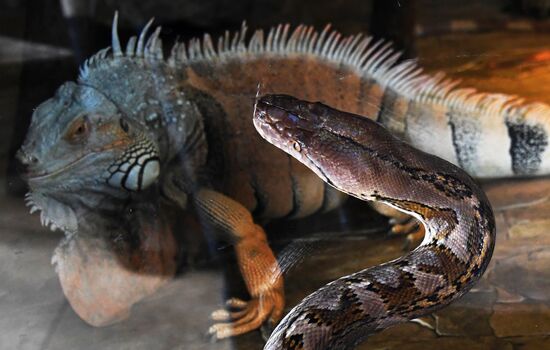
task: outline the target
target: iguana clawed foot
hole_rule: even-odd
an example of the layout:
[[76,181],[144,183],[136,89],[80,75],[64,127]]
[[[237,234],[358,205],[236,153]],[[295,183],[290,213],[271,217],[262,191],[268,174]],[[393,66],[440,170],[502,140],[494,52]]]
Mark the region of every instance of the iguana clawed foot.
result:
[[389,223],[391,226],[390,235],[406,235],[406,240],[403,249],[408,250],[418,245],[424,237],[425,233],[425,229],[422,223],[415,218],[407,214],[385,204],[377,202],[372,202],[368,204],[377,212],[389,218]]
[[282,273],[275,257],[268,244],[265,232],[262,227],[254,223],[252,216],[244,206],[223,194],[207,189],[203,189],[195,194],[195,207],[203,217],[203,221],[212,228],[216,228],[227,236],[229,241],[233,241],[237,260],[245,285],[251,297],[249,302],[234,298],[230,299],[226,302],[227,309],[216,310],[212,315],[213,320],[219,322],[210,327],[209,332],[215,339],[221,339],[245,333],[258,328],[266,321],[276,323],[281,319],[284,306],[284,290]]
[[425,230],[424,225],[414,218],[410,217],[407,221],[395,223],[396,220],[390,220],[390,225],[392,223],[391,234],[396,235],[406,235],[406,241],[404,245],[404,249],[410,250],[409,249],[416,246],[421,242],[425,235]]
[[209,328],[208,333],[216,339],[221,339],[238,335],[243,334],[258,328],[266,321],[272,324],[276,324],[282,316],[284,305],[284,293],[275,290],[253,299],[249,301],[245,301],[237,298],[228,299],[225,304],[226,308],[214,311],[211,315],[212,320],[219,322]]

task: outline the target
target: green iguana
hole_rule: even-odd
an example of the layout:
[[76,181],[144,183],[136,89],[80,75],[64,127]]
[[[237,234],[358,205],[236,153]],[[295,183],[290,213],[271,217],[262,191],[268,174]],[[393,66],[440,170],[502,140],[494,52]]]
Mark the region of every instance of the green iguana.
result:
[[[75,240],[85,234],[123,240],[121,261],[131,264],[133,258],[125,257],[133,246],[151,245],[159,253],[173,241],[157,236],[153,243],[143,243],[148,235],[166,231],[160,208],[161,204],[195,213],[203,224],[234,244],[239,265],[250,296],[250,301],[230,299],[227,304],[238,312],[214,311],[213,318],[219,322],[209,330],[215,337],[222,338],[251,331],[267,321],[276,322],[281,318],[284,305],[283,283],[279,268],[262,229],[253,219],[299,218],[335,208],[345,198],[300,163],[261,139],[252,125],[253,104],[259,83],[262,93],[290,94],[301,99],[321,101],[341,110],[374,118],[411,145],[446,159],[478,177],[492,177],[547,174],[550,170],[550,151],[547,146],[550,129],[550,108],[542,104],[525,105],[513,97],[460,88],[440,74],[430,76],[422,73],[413,60],[398,63],[399,55],[385,42],[358,35],[346,37],[328,27],[317,33],[312,27],[279,25],[266,34],[260,29],[247,39],[245,24],[236,34],[227,33],[214,44],[210,36],[173,45],[170,55],[164,54],[159,27],[149,36],[150,21],[138,37],[131,37],[124,48],[118,39],[116,14],[112,32],[112,45],[86,60],[77,82],[64,83],[54,97],[41,104],[34,112],[29,132],[17,158],[29,168],[26,176],[30,189],[27,199],[33,210],[40,210],[43,224],[63,230],[67,236],[54,258],[57,262],[62,286],[74,309],[87,321],[98,326],[119,318],[140,296],[119,297],[116,274],[110,270],[116,263],[100,265],[85,285],[81,278],[82,269],[97,268],[74,257],[79,248]],[[138,254],[139,271],[172,275],[174,254],[155,253],[153,257]],[[107,282],[99,288],[92,278],[111,273],[110,290]],[[137,290],[141,281],[129,281],[125,289]],[[142,238],[135,243],[127,235],[129,231]],[[146,221],[151,216],[162,223]],[[93,243],[83,251],[94,251]]]

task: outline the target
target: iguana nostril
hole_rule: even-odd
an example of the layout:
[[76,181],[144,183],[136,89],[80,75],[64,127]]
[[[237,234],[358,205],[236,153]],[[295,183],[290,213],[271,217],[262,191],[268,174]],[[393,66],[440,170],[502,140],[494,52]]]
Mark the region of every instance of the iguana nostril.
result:
[[20,150],[19,150],[16,155],[16,171],[20,174],[24,175],[29,173],[29,169],[30,167],[38,162],[38,159],[35,157],[29,156],[24,152]]
[[23,151],[24,150],[19,150],[16,154],[16,158],[20,164],[27,167],[38,163],[38,159],[36,156],[30,155]]

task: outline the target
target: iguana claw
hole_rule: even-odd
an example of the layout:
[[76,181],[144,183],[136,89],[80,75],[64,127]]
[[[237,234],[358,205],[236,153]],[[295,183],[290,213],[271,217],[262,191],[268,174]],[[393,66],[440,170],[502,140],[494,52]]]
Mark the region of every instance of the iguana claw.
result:
[[225,304],[227,308],[218,309],[211,314],[211,318],[215,321],[220,321],[209,328],[208,333],[216,339],[221,339],[243,334],[258,328],[266,321],[273,324],[277,323],[280,320],[284,306],[284,293],[276,291],[270,291],[270,292],[249,301],[245,301],[235,298],[228,299]]

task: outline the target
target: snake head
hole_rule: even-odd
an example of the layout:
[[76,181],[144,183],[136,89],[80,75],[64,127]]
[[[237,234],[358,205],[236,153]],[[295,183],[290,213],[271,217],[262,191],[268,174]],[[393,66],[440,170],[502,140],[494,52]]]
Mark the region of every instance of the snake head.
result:
[[324,129],[326,118],[323,104],[304,101],[287,95],[265,95],[256,100],[253,119],[254,125],[261,136],[269,142],[296,158],[315,172],[324,180],[328,180],[326,175],[321,171],[318,162],[320,156],[322,159],[318,146],[332,137]]
[[[339,190],[347,193],[344,189],[357,184],[349,184],[358,168],[358,148],[379,147],[375,145],[388,145],[387,139],[393,137],[378,124],[364,117],[336,110],[319,102],[311,102],[300,100],[288,95],[266,95],[256,100],[253,120],[256,128],[260,135],[269,142],[286,152],[301,162],[317,174],[320,178]],[[364,163],[363,170],[369,167]]]

